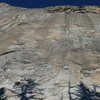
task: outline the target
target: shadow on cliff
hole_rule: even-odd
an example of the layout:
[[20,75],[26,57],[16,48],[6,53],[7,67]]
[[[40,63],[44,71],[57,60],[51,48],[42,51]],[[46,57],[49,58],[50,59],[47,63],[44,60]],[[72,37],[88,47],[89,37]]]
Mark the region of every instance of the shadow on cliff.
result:
[[[100,86],[93,85],[94,90],[93,88],[93,90],[91,90],[85,86],[81,81],[80,84],[74,87],[71,87],[70,82],[69,83],[69,99],[72,100],[100,100],[100,93],[96,91],[98,90],[95,89],[99,88],[100,88]],[[72,92],[71,93],[71,88],[77,88],[77,89],[76,93]],[[72,95],[74,95],[74,99],[73,96]]]
[[[15,91],[20,99],[21,100],[30,100],[30,99],[34,100],[35,99],[40,99],[36,97],[37,93],[39,95],[44,95],[40,92],[44,89],[40,89],[36,87],[40,84],[35,83],[34,80],[30,79],[28,79],[23,82],[16,82],[14,86],[15,90]],[[19,90],[21,91],[18,91]],[[42,100],[42,99],[41,98],[41,100]]]
[[[44,90],[42,89],[38,89],[40,88],[36,87],[40,85],[37,83],[35,83],[35,81],[31,79],[26,79],[28,80],[24,79],[23,81],[19,82],[20,81],[16,82],[15,81],[14,87],[13,85],[14,90],[8,89],[4,87],[0,88],[0,100],[9,100],[9,97],[17,97],[21,100],[31,100],[29,99],[34,100],[38,100],[36,99],[40,100],[44,100],[42,98],[38,98],[38,96],[42,96],[43,95],[42,91]],[[7,95],[6,93],[8,92],[12,94]]]
[[6,91],[4,87],[3,87],[1,88],[0,89],[0,100],[7,100],[7,97],[5,95],[5,91]]

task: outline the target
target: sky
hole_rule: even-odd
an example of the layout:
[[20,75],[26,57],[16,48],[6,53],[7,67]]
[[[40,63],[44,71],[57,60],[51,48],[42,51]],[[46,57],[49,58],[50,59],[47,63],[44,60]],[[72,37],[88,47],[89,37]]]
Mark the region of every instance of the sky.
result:
[[79,5],[77,6],[86,5],[98,5],[99,7],[100,3],[100,0],[0,0],[0,2],[8,3],[9,4],[15,6],[27,8],[41,8],[50,6],[65,5]]

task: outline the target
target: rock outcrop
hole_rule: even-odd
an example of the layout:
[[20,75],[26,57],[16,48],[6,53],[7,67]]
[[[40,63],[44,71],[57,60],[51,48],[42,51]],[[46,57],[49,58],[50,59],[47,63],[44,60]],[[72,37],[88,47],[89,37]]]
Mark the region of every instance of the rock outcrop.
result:
[[100,82],[100,7],[69,7],[71,6],[53,7],[40,9],[34,8],[36,9],[17,8],[4,4],[0,4],[0,89],[0,100],[7,100],[5,99],[12,100],[100,100],[100,86],[99,88]]

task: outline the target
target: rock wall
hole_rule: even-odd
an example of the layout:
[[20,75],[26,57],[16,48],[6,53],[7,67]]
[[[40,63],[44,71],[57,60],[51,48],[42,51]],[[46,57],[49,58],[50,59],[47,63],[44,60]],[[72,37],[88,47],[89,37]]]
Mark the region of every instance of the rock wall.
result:
[[0,96],[1,100],[3,100],[2,98],[10,100],[100,100],[100,94],[99,96],[100,90],[99,86],[100,84],[100,20],[99,7],[69,7],[69,6],[42,8],[44,9],[34,9],[18,8],[3,4],[1,4],[0,7],[0,89]]

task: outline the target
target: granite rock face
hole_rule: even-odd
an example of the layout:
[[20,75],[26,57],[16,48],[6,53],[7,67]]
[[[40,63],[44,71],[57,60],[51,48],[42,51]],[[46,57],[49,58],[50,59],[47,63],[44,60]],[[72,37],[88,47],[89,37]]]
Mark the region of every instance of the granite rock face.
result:
[[[14,7],[4,4],[0,4],[0,89],[0,100],[7,100],[5,99],[12,100],[100,100],[100,86],[99,88],[100,82],[100,7],[69,7],[71,6],[54,7],[39,9],[34,9],[18,8]],[[86,90],[84,93],[84,89]]]

